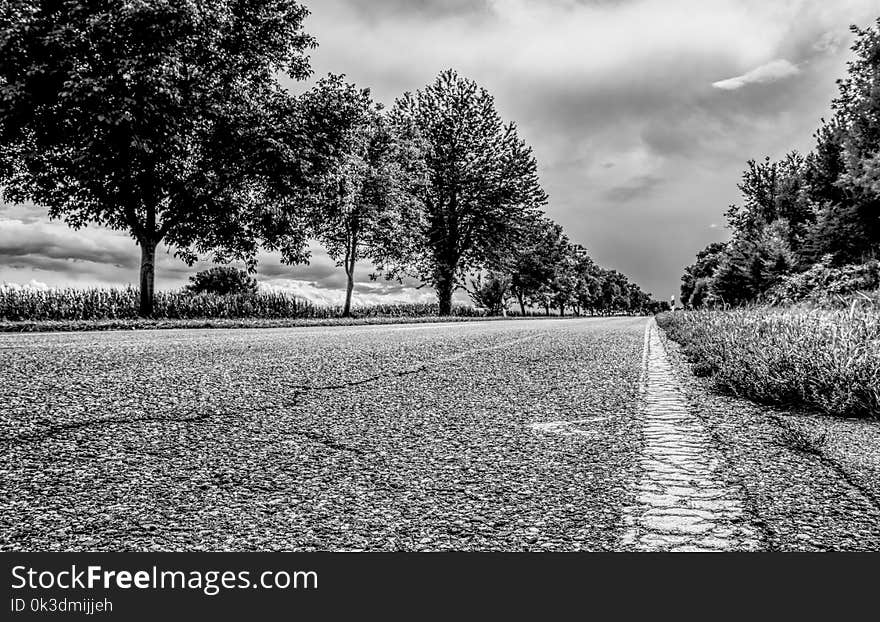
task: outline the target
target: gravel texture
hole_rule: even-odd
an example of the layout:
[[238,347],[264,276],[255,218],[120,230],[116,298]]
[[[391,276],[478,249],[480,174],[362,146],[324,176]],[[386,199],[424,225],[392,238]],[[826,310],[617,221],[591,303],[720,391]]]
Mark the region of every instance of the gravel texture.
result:
[[0,550],[614,550],[620,547],[622,508],[632,503],[641,452],[639,383],[645,318],[616,318],[548,321],[528,320],[394,326],[0,335]]
[[761,549],[795,551],[880,551],[880,421],[850,420],[762,406],[743,399],[714,392],[708,379],[694,377],[677,343],[664,339],[666,348],[680,385],[693,413],[700,418],[724,461],[722,472],[729,486],[737,486],[745,492],[744,506],[752,524],[760,529]]

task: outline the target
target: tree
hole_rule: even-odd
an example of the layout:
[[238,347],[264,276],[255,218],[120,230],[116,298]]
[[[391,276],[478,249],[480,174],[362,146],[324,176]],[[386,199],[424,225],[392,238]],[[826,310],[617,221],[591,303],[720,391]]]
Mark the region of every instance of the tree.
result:
[[783,223],[778,222],[773,226],[769,227],[752,238],[734,238],[725,248],[718,261],[718,265],[712,276],[708,296],[731,305],[739,305],[753,301],[762,296],[784,276],[791,272],[792,254],[787,244]]
[[521,313],[525,315],[525,302],[540,304],[543,302],[542,291],[550,285],[556,273],[556,266],[563,261],[569,242],[560,225],[543,216],[535,214],[528,218],[521,228],[518,243],[512,247],[505,263],[506,268],[511,278],[511,292],[517,300]]
[[418,236],[421,215],[417,192],[424,178],[423,159],[420,144],[408,127],[395,127],[372,100],[368,90],[362,90],[344,82],[342,76],[331,76],[319,82],[316,90],[325,91],[344,120],[341,144],[334,163],[320,179],[311,198],[312,230],[333,260],[345,270],[347,281],[344,316],[350,315],[356,261],[367,258],[380,265],[395,261],[402,261],[412,253],[413,240]]
[[787,225],[788,236],[787,241],[792,248],[799,248],[806,232],[815,220],[815,214],[806,195],[806,159],[797,152],[790,152],[783,160],[775,162],[768,157],[762,162],[750,160],[739,187],[743,196],[743,205],[731,206],[727,213],[728,225],[735,233],[745,236],[751,235],[782,219]]
[[627,280],[624,275],[615,270],[607,270],[603,269],[601,273],[601,281],[602,285],[599,297],[599,304],[602,311],[607,314],[611,314],[624,308],[628,303],[628,297]]
[[436,81],[414,95],[407,93],[394,104],[393,116],[401,122],[411,122],[419,131],[426,144],[427,182],[422,197],[425,216],[421,247],[408,262],[406,270],[436,289],[441,316],[450,314],[453,291],[462,284],[467,272],[499,266],[530,212],[546,203],[547,198],[538,181],[536,162],[529,147],[520,139],[513,124],[504,125],[495,109],[493,96],[473,82],[448,69],[439,75]]
[[836,183],[844,190],[848,201],[842,206],[847,214],[846,218],[827,218],[827,222],[838,222],[847,226],[857,236],[849,238],[849,245],[838,254],[839,261],[863,261],[880,253],[880,17],[872,28],[851,27],[856,37],[852,49],[856,56],[848,65],[847,77],[839,82],[839,96],[834,100],[832,107],[843,130],[842,141],[844,170]]
[[474,304],[478,307],[486,308],[491,315],[500,315],[506,308],[510,287],[510,276],[492,270],[484,274],[479,272],[471,281],[471,287],[467,290]]
[[556,274],[550,284],[550,299],[553,306],[559,310],[560,316],[564,317],[566,308],[575,305],[577,282],[577,277],[574,271],[574,267],[572,263],[566,262],[559,265]]
[[590,257],[585,248],[575,243],[571,248],[574,258],[574,271],[576,279],[574,293],[575,312],[579,315],[586,309],[594,311],[602,289],[601,270]]
[[256,293],[258,288],[257,280],[249,275],[247,271],[228,266],[217,266],[205,271],[201,271],[190,277],[190,284],[186,287],[189,292],[196,294],[205,293],[219,295],[247,295]]
[[686,267],[681,279],[680,300],[683,305],[693,307],[700,307],[706,301],[707,285],[715,273],[726,248],[727,244],[722,242],[716,242],[709,245],[697,253],[696,262]]
[[[162,0],[46,3],[35,0],[4,2],[0,17],[0,170],[7,201],[31,201],[47,207],[51,218],[62,218],[75,229],[93,223],[129,232],[141,249],[140,314],[152,314],[156,249],[160,241],[176,249],[176,255],[192,265],[198,254],[212,252],[218,261],[241,259],[253,265],[258,243],[258,222],[270,199],[285,195],[315,166],[302,162],[311,144],[296,120],[295,104],[278,83],[279,71],[300,80],[309,74],[306,50],[315,44],[300,28],[308,10],[291,0],[230,0],[166,2]],[[277,185],[275,192],[268,190],[268,180]]]

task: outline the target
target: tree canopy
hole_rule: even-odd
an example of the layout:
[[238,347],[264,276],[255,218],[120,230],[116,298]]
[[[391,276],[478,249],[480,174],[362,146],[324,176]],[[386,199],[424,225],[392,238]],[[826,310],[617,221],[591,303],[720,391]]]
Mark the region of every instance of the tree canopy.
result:
[[324,247],[331,258],[344,268],[348,280],[343,315],[350,315],[356,261],[369,260],[378,265],[405,261],[414,251],[422,218],[418,196],[424,177],[424,161],[420,142],[410,127],[395,124],[371,98],[368,90],[345,83],[341,76],[331,76],[320,81],[315,90],[326,93],[340,115],[342,126],[339,148],[332,163],[316,181],[314,191],[309,195],[310,215],[309,231]]
[[240,259],[253,262],[258,245],[255,217],[271,194],[266,182],[294,184],[308,172],[302,128],[295,124],[294,103],[276,80],[280,71],[298,80],[309,75],[307,51],[315,42],[301,28],[307,9],[290,0],[233,0],[164,2],[159,0],[52,3],[17,0],[4,3],[0,15],[0,142],[4,145],[0,165],[6,199],[14,201],[32,200],[76,228],[92,223],[128,231],[142,249],[141,312],[148,316],[152,307],[155,249],[160,241],[176,249],[178,256],[191,263],[198,253],[213,252],[219,260]]
[[414,94],[407,93],[396,102],[391,115],[401,123],[413,123],[425,143],[426,152],[427,182],[421,198],[425,215],[422,244],[405,268],[413,274],[436,289],[442,315],[450,313],[453,291],[462,284],[468,270],[496,267],[504,251],[515,239],[528,214],[546,204],[547,198],[539,183],[536,162],[531,150],[518,135],[515,125],[503,123],[495,108],[493,98],[484,88],[448,69],[439,75],[436,81]]
[[[369,261],[388,278],[414,277],[436,290],[441,315],[451,313],[453,292],[471,282],[474,299],[498,312],[512,294],[524,314],[527,306],[581,312],[642,312],[649,297],[617,271],[602,269],[542,211],[549,200],[539,183],[537,160],[513,123],[501,120],[490,92],[450,69],[418,92],[403,94],[387,112],[364,90],[332,74],[298,96],[290,93],[278,82],[281,75],[303,81],[310,73],[307,53],[316,43],[302,28],[308,10],[293,0],[183,0],[171,3],[161,0],[44,3],[37,0],[11,0],[0,5],[0,182],[4,198],[14,202],[33,201],[77,230],[91,223],[128,232],[141,250],[140,315],[150,316],[153,304],[156,248],[163,243],[190,265],[206,253],[222,264],[237,259],[253,271],[259,249],[279,252],[284,263],[307,262],[311,240],[319,241],[347,275],[345,314],[350,312],[356,262]],[[220,290],[249,287],[250,277],[221,268],[195,277],[193,287],[217,281]]]
[[808,272],[815,266],[843,267],[865,264],[880,255],[880,22],[879,18],[872,28],[851,28],[856,37],[852,49],[855,57],[848,64],[847,76],[838,81],[839,94],[831,104],[832,118],[823,121],[815,135],[817,145],[805,157],[793,151],[780,161],[749,161],[741,182],[742,202],[726,211],[731,240],[721,246],[711,246],[698,254],[696,263],[687,268],[682,278],[682,302],[692,306],[707,304],[741,304],[765,298],[778,288],[786,289],[786,281]]

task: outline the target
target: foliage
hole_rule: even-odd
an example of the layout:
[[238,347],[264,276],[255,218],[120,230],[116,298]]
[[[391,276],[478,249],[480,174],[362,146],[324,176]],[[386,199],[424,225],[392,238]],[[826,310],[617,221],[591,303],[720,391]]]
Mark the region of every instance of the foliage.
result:
[[830,254],[804,272],[788,275],[767,294],[768,302],[775,304],[790,304],[805,301],[832,303],[836,298],[852,296],[858,292],[867,292],[880,289],[880,262],[873,260],[864,264],[833,266],[833,257]]
[[839,81],[839,95],[832,103],[833,117],[819,126],[814,150],[805,156],[792,152],[780,161],[749,161],[741,183],[742,204],[731,206],[726,215],[732,238],[722,247],[713,244],[699,254],[696,263],[686,268],[682,280],[682,302],[691,307],[716,304],[739,305],[766,299],[785,300],[817,296],[816,292],[799,292],[820,278],[829,286],[842,279],[840,292],[847,292],[846,276],[828,273],[832,266],[867,265],[880,254],[880,18],[873,29],[852,27],[857,39],[852,47],[854,58],[848,65],[847,77]]
[[421,224],[421,213],[416,195],[424,175],[421,145],[409,127],[395,126],[383,113],[381,107],[372,101],[368,90],[359,90],[336,75],[320,80],[315,90],[325,91],[337,110],[341,110],[344,130],[334,162],[319,179],[311,198],[311,230],[337,264],[345,269],[347,280],[345,314],[350,311],[356,261],[370,260],[379,265],[405,261],[410,255]]
[[31,0],[6,1],[0,11],[0,169],[7,201],[31,201],[47,207],[52,218],[63,218],[75,229],[92,222],[129,232],[142,250],[141,312],[149,315],[152,298],[155,248],[160,241],[177,249],[177,255],[191,264],[199,253],[213,252],[218,261],[237,259],[253,262],[257,248],[255,218],[279,195],[289,194],[320,161],[312,152],[329,138],[303,131],[294,102],[276,79],[280,71],[298,80],[309,75],[307,52],[314,41],[300,29],[307,10],[292,0],[233,0],[165,2],[161,0],[47,3]]
[[696,263],[686,267],[681,280],[680,301],[685,306],[699,307],[703,305],[709,295],[709,283],[718,268],[727,246],[725,243],[717,242],[710,244],[698,253]]
[[[0,288],[0,318],[12,321],[37,320],[74,320],[129,319],[138,317],[139,303],[139,291],[130,287],[125,289],[62,289],[40,290]],[[273,293],[219,295],[204,293],[195,295],[187,291],[156,293],[154,318],[230,318],[253,317],[270,318],[313,317],[317,310],[311,303],[288,295]]]
[[500,315],[506,308],[507,300],[510,294],[511,278],[506,274],[490,271],[485,274],[479,273],[471,280],[471,284],[467,291],[476,307],[486,309],[490,315]]
[[503,123],[495,108],[493,97],[473,81],[460,76],[452,69],[441,73],[435,81],[415,94],[408,93],[396,101],[392,114],[396,123],[415,126],[425,142],[427,179],[421,198],[425,215],[421,246],[403,269],[436,288],[441,315],[449,312],[453,291],[464,284],[465,276],[469,271],[499,267],[504,251],[513,244],[529,213],[546,203],[547,198],[538,181],[536,162],[530,149],[518,135],[515,125]]
[[569,242],[561,226],[542,215],[531,214],[522,230],[517,243],[504,258],[505,271],[510,275],[510,291],[519,304],[521,313],[525,314],[525,304],[542,304],[559,266],[565,262]]
[[217,266],[205,271],[201,271],[190,277],[190,283],[186,289],[195,294],[213,294],[222,296],[231,294],[238,295],[256,294],[258,286],[257,281],[247,271],[228,266]]
[[[0,287],[0,319],[7,321],[54,321],[134,319],[138,317],[139,294],[137,289],[57,289],[41,290]],[[266,292],[226,295],[179,292],[157,292],[154,317],[158,319],[247,318],[274,319],[323,319],[339,317],[344,309],[334,306],[317,306],[308,301],[282,293]],[[437,304],[412,303],[408,304],[383,304],[353,308],[353,315],[362,318],[397,318],[437,316],[439,309]],[[452,315],[460,317],[480,317],[486,313],[467,306],[453,306]]]
[[672,339],[680,343],[698,375],[707,375],[718,388],[762,402],[812,408],[827,414],[845,416],[880,416],[880,307],[855,303],[847,310],[791,309],[756,307],[727,311],[684,311],[658,315],[658,323]]

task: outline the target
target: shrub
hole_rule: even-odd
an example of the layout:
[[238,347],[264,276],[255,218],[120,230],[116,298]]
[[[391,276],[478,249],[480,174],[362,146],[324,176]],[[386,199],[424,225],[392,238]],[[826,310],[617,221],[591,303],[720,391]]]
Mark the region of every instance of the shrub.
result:
[[875,290],[880,287],[880,262],[874,260],[861,264],[851,264],[838,267],[831,266],[831,256],[826,256],[823,260],[815,264],[807,271],[786,276],[767,293],[768,303],[779,305],[806,301],[831,303],[859,292]]
[[239,295],[256,294],[258,285],[256,279],[250,276],[246,271],[229,266],[217,266],[205,271],[201,271],[190,277],[190,283],[187,287],[188,291],[196,294]]

